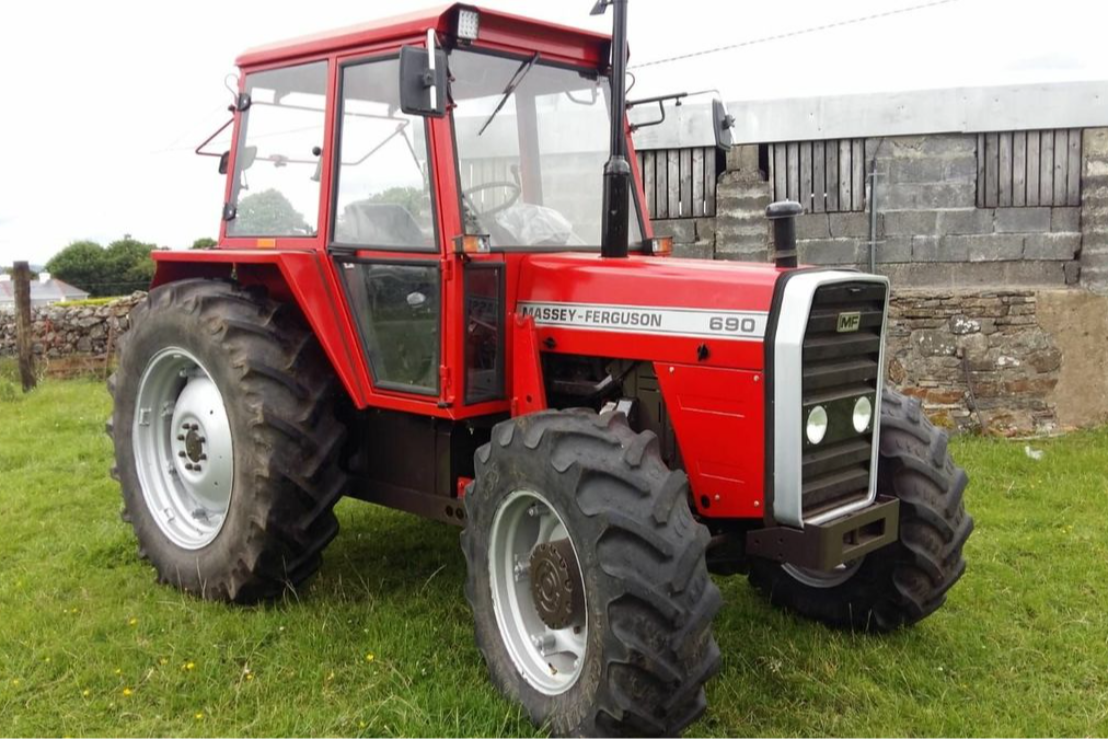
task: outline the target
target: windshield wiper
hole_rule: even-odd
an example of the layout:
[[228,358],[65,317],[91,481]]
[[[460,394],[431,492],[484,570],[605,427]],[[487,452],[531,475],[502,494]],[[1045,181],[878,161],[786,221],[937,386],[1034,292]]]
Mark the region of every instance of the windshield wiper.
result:
[[523,80],[539,58],[539,54],[536,52],[527,60],[522,63],[508,83],[503,92],[499,103],[482,126],[477,135],[481,136],[504,106],[509,98]]

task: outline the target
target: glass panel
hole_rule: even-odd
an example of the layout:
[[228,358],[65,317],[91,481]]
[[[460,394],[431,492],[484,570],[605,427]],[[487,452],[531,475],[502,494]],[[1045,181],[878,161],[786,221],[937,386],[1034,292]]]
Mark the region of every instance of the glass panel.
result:
[[440,295],[438,265],[430,262],[429,266],[380,263],[375,264],[340,262],[340,267],[371,366],[376,384],[432,394],[437,393],[440,343],[439,335]]
[[[603,168],[609,157],[609,81],[596,74],[467,51],[456,51],[451,54],[452,94],[463,212],[468,233],[489,233],[493,246],[599,246],[601,238]],[[642,238],[636,207],[631,208],[630,243],[641,244]]]
[[433,249],[435,245],[430,190],[429,162],[424,119],[399,112],[399,60],[392,59],[365,63],[344,68],[340,150],[341,160],[338,173],[334,241],[341,244],[422,248]]
[[325,96],[327,81],[327,62],[309,64],[247,75],[246,90],[251,97],[251,107],[244,113],[243,130],[236,159],[236,169],[232,201],[237,207],[236,217],[228,222],[227,231],[229,236],[311,236],[317,232],[321,171],[321,153],[324,140]]
[[466,374],[465,397],[467,404],[502,398],[503,394],[502,298],[501,293],[502,268],[497,265],[480,265],[471,263],[465,267],[464,278],[465,304],[465,360]]

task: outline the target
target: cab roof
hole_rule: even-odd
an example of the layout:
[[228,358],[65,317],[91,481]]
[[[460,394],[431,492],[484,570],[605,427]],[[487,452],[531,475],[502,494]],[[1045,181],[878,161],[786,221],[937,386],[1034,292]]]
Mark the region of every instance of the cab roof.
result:
[[504,50],[519,49],[529,53],[535,52],[567,62],[595,66],[607,63],[611,36],[594,32],[459,3],[454,3],[338,29],[308,35],[253,48],[239,56],[235,63],[242,68],[267,66],[277,63],[357,50],[361,47],[372,47],[421,40],[429,28],[436,28],[440,39],[453,41],[459,9],[477,10],[480,18],[478,38],[474,45]]

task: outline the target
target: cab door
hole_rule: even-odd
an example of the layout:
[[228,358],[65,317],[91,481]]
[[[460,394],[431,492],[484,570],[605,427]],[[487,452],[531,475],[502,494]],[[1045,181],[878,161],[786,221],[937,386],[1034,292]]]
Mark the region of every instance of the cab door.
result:
[[390,54],[346,59],[339,64],[329,250],[339,272],[370,369],[375,392],[400,393],[424,402],[437,401],[443,392],[442,381],[444,291],[439,233],[440,225],[435,206],[435,173],[432,162],[429,120],[400,111],[399,55]]

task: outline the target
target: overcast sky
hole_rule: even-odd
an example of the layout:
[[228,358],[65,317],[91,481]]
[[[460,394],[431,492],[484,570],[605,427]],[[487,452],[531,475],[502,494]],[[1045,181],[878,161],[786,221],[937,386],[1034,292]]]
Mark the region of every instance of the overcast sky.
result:
[[[426,0],[357,1],[245,0],[178,3],[105,1],[64,3],[44,1],[6,5],[0,11],[0,74],[5,104],[0,114],[0,265],[22,258],[40,263],[75,239],[93,239],[105,244],[125,235],[180,249],[201,236],[217,237],[224,184],[212,159],[195,157],[191,150],[225,119],[230,96],[223,84],[237,55],[247,47],[429,6]],[[640,70],[634,96],[717,87],[728,100],[1073,79],[1108,80],[1103,1],[956,0],[947,4],[887,18]],[[919,4],[921,0],[794,0],[788,3],[729,0],[631,0],[630,9],[632,64]],[[489,0],[483,5],[602,31],[610,30],[610,17],[589,17],[592,0]]]

